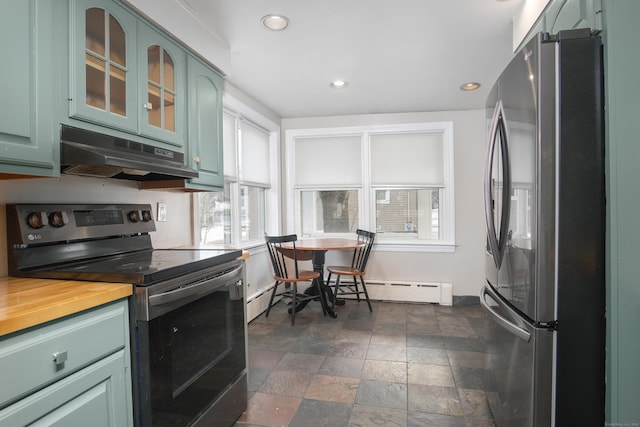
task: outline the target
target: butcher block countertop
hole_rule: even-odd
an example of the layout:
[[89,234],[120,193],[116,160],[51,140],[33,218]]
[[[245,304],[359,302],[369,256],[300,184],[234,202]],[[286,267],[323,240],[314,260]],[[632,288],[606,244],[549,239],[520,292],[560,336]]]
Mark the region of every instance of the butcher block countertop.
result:
[[132,295],[132,285],[121,283],[89,282],[66,280],[21,278],[5,277],[0,279],[0,337],[4,335],[34,326],[123,298]]

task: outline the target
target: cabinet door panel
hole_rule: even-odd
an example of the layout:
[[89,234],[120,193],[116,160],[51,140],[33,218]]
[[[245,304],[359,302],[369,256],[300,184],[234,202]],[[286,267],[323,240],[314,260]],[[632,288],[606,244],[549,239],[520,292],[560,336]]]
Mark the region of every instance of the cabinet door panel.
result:
[[139,98],[141,102],[138,109],[140,129],[141,134],[182,148],[184,144],[185,133],[186,85],[185,52],[180,47],[145,24],[139,22],[138,29],[138,53],[140,57],[139,76]]
[[547,31],[554,34],[562,30],[582,28],[587,28],[596,29],[596,0],[564,0],[555,2],[549,10],[545,17],[547,22]]
[[127,402],[131,397],[127,395],[125,350],[121,350],[84,369],[5,408],[0,411],[0,425],[15,426],[29,425],[36,426],[130,426],[132,422]]
[[222,78],[211,69],[193,58],[189,57],[188,66],[189,96],[189,156],[190,166],[197,169],[199,174],[198,178],[189,181],[194,184],[222,188],[224,183],[222,129]]
[[93,122],[132,132],[137,130],[136,60],[137,56],[135,42],[136,20],[134,16],[113,2],[102,2],[95,6],[91,1],[73,0],[70,7],[71,46],[70,63],[70,117]]
[[60,55],[62,51],[53,49],[56,32],[53,23],[58,12],[50,2],[29,1],[7,2],[0,17],[0,51],[6,60],[0,61],[0,91],[3,100],[0,104],[0,172],[50,176],[59,175],[54,118],[53,98],[57,85],[53,84],[58,75],[53,55]]

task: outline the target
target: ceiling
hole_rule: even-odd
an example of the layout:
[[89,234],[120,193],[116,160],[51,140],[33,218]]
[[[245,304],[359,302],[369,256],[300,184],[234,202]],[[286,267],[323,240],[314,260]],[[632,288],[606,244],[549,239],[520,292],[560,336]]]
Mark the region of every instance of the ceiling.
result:
[[[175,0],[230,48],[230,63],[224,71],[229,82],[284,118],[337,115],[455,110],[482,108],[491,86],[512,56],[512,18],[523,0],[214,0]],[[290,25],[286,30],[277,33],[260,26],[260,18],[272,12],[289,17]],[[459,88],[465,82],[479,82],[482,86],[475,92],[464,92]],[[348,82],[348,86],[342,89],[329,88],[330,82],[337,79]]]

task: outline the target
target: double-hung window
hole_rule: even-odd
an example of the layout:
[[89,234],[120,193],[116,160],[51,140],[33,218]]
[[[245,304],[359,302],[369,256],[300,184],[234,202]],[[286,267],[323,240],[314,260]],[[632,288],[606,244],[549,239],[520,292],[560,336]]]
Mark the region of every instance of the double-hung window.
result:
[[295,231],[303,236],[352,234],[358,227],[377,232],[377,241],[381,244],[429,247],[439,250],[453,250],[454,243],[453,174],[453,145],[452,122],[439,122],[398,125],[342,128],[304,129],[286,131],[289,200],[293,201],[289,211],[291,223],[295,225]]
[[223,115],[223,139],[225,184],[224,191],[197,193],[196,197],[198,205],[196,236],[200,244],[209,245],[237,247],[246,247],[254,244],[263,243],[267,211],[267,193],[271,187],[271,133],[236,113],[224,110]]

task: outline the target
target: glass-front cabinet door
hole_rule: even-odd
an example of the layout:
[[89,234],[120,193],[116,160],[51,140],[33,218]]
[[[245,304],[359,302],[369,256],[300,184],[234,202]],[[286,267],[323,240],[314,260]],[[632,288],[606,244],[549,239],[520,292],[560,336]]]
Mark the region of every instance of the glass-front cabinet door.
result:
[[175,44],[148,26],[140,22],[138,26],[138,52],[140,56],[139,85],[140,113],[139,117],[140,133],[146,136],[164,141],[180,147],[184,146],[185,96],[185,82],[186,76],[184,51]]
[[137,131],[137,112],[135,108],[136,94],[136,47],[135,42],[136,20],[134,16],[113,2],[101,2],[98,6],[86,1],[74,1],[71,7],[72,25],[72,44],[70,76],[71,80],[70,113],[71,117],[98,123],[124,130]]

